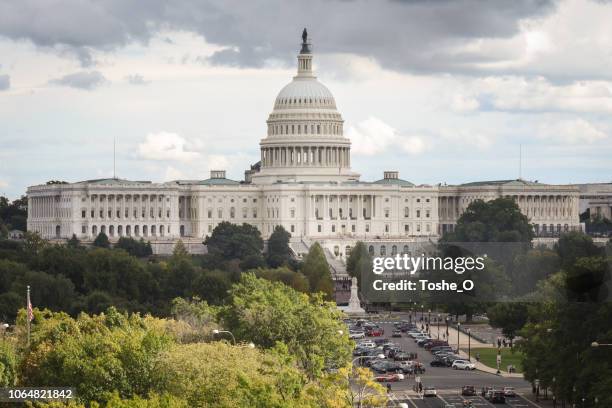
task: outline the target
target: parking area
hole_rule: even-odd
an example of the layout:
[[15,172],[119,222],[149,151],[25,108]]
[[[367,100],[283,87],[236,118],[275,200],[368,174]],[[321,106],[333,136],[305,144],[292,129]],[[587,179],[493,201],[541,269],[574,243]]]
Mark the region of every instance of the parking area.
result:
[[474,408],[506,407],[513,408],[539,408],[540,406],[520,396],[507,398],[505,404],[493,404],[479,396],[471,397],[464,397],[457,394],[441,393],[436,397],[432,397],[422,398],[411,395],[405,392],[396,392],[389,395],[389,407],[401,407],[404,403],[410,408],[446,408],[450,407],[457,408],[464,408],[464,401],[470,401]]
[[[539,407],[534,403],[527,400],[521,395],[528,395],[531,391],[531,385],[522,378],[513,377],[509,378],[475,370],[457,370],[447,367],[431,366],[430,364],[434,357],[428,350],[418,346],[413,338],[404,333],[399,337],[391,337],[395,328],[393,320],[373,320],[372,323],[384,330],[383,336],[369,337],[367,339],[385,338],[396,344],[404,353],[416,353],[416,360],[421,363],[425,369],[424,373],[405,375],[403,380],[390,383],[391,389],[391,406],[404,406],[400,403],[406,403],[410,407],[446,407],[462,408],[465,399],[472,402],[473,407],[498,407],[503,406],[520,408]],[[470,397],[464,397],[460,395],[461,387],[471,384],[479,394],[481,389],[485,387],[491,387],[499,390],[505,387],[513,387],[519,395],[515,397],[508,397],[505,404],[493,404],[480,396]],[[414,387],[418,380],[425,387],[434,387],[437,391],[439,397],[430,397],[422,399],[415,396]],[[449,344],[453,347],[453,338],[449,338]]]

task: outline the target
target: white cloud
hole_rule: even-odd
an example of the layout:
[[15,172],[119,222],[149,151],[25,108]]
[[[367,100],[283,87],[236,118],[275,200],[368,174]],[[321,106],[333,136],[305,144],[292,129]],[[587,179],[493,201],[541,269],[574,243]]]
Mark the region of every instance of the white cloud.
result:
[[554,143],[574,145],[583,144],[591,144],[607,138],[605,133],[584,119],[579,118],[572,120],[565,120],[558,122],[542,124],[538,131],[538,137]]
[[189,162],[198,158],[202,155],[198,152],[189,150],[190,144],[182,137],[175,133],[163,132],[151,133],[147,135],[145,141],[138,145],[137,152],[140,158],[151,160],[163,160],[185,162]]
[[453,98],[451,104],[451,109],[456,112],[469,112],[476,111],[480,106],[478,100],[473,97],[459,94],[455,94]]
[[419,136],[403,136],[399,134],[396,129],[376,117],[371,117],[353,126],[349,127],[347,131],[347,137],[351,140],[352,144],[351,151],[356,154],[371,156],[383,153],[395,147],[399,147],[409,154],[419,154],[426,150],[428,146],[423,138]]
[[4,180],[0,180],[0,188],[5,188],[9,187],[9,183],[8,182]]

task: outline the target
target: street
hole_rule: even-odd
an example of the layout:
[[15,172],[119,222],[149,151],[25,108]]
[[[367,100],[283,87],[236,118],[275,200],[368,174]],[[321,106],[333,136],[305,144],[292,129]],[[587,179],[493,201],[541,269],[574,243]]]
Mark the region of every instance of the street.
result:
[[[439,393],[457,397],[462,386],[467,385],[473,385],[478,392],[484,387],[492,387],[499,389],[506,387],[514,387],[518,394],[532,392],[530,383],[519,377],[508,378],[476,370],[472,371],[454,370],[449,367],[432,367],[428,364],[432,361],[432,354],[423,348],[418,346],[413,339],[403,332],[401,337],[391,337],[394,328],[392,320],[382,320],[372,320],[386,330],[384,336],[399,345],[405,352],[417,352],[418,360],[424,364],[426,370],[424,374],[419,375],[424,387],[431,386],[435,387]],[[412,391],[415,384],[415,376],[406,376],[405,380],[391,384],[392,391],[398,395],[406,391]],[[474,406],[490,406],[490,404],[479,397],[475,399]],[[517,399],[514,403],[510,400],[508,405],[519,407],[529,403]],[[457,400],[452,398],[447,403],[463,403],[461,399]],[[438,398],[432,398],[433,402],[424,403],[435,404]],[[424,405],[416,406],[442,406],[444,405]]]
[[[499,407],[501,404],[492,404],[480,396],[474,397],[463,397],[457,392],[453,393],[447,392],[438,393],[438,397],[428,397],[422,399],[413,395],[413,393],[401,392],[395,392],[390,395],[390,402],[389,406],[394,407],[398,407],[400,403],[406,403],[411,408],[444,408],[449,405],[455,408],[463,408],[463,402],[467,400],[472,402],[474,408],[495,407]],[[504,406],[512,408],[536,408],[540,406],[520,396],[511,398],[507,398]]]

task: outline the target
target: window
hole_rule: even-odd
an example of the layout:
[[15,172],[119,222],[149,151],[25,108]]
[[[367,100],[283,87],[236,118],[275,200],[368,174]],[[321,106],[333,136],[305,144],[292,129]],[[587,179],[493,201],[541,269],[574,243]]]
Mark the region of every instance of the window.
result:
[[253,208],[253,218],[257,218],[257,209],[255,208]]
[[332,225],[332,232],[335,232],[335,225]]
[[218,218],[222,218],[223,214],[223,212],[221,208],[218,208]]
[[428,224],[426,226],[426,232],[431,232],[431,226],[432,225]]
[[389,218],[390,212],[389,208],[384,210],[385,218]]
[[385,233],[389,233],[389,224],[385,224]]
[[213,213],[212,209],[209,208],[207,211],[207,216],[209,219],[212,218],[212,211]]
[[293,209],[290,210],[291,218],[295,218],[295,209],[291,208]]
[[86,218],[86,211],[84,210],[82,210],[82,218]]
[[391,251],[391,255],[396,255],[397,253],[397,246],[395,245],[393,245]]
[[426,210],[426,218],[430,218],[430,210]]
[[353,225],[351,225],[351,232],[355,233],[356,231],[356,227],[353,223]]
[[420,218],[420,214],[421,214],[420,210],[416,210],[416,217],[419,218]]
[[94,211],[92,208],[91,213],[91,218],[94,218]]
[[417,224],[416,227],[417,232],[420,232],[421,230],[421,225],[419,224]]
[[368,251],[370,255],[374,255],[374,248],[371,244],[368,249]]
[[317,230],[319,233],[322,232],[322,226],[319,224],[318,223]]
[[409,231],[409,226],[410,225],[406,224],[404,226],[405,233],[408,233]]
[[410,253],[409,252],[409,249],[407,245],[404,245],[403,248],[403,252],[401,253],[406,254]]
[[243,218],[247,218],[248,214],[248,209],[245,207],[243,207],[242,210],[242,214]]
[[295,231],[295,226],[293,225],[291,225],[290,230],[291,233],[294,233]]
[[99,212],[100,218],[104,218],[104,214],[103,210],[100,210]]
[[382,255],[382,256],[386,255],[386,247],[387,246],[383,245],[380,248],[380,255]]
[[407,217],[405,218],[409,217],[409,209],[410,208],[406,207],[404,209],[404,217]]
[[370,230],[370,226],[371,225],[367,224],[365,226],[365,231],[367,234]]
[[426,202],[429,203],[430,201],[429,197],[428,199],[427,197]]
[[420,203],[420,198],[417,198],[416,201],[418,203]]
[[87,232],[87,227],[86,225],[82,225],[82,234],[86,234]]
[[128,218],[129,216],[129,209],[126,208],[125,211],[125,218]]
[[235,209],[236,208],[232,207],[230,209],[230,218],[233,218],[231,219],[235,218]]
[[108,211],[108,218],[111,218],[112,216],[112,211],[110,208]]
[[208,231],[209,233],[212,232],[212,225],[209,224],[208,227]]

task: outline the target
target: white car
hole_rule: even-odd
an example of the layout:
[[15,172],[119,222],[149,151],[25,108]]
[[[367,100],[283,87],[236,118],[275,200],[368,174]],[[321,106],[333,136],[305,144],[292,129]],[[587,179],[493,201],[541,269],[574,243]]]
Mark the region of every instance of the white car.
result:
[[376,346],[377,345],[373,342],[368,340],[369,341],[363,341],[359,343],[358,342],[358,346],[368,348],[375,348]]
[[433,387],[425,387],[423,390],[423,397],[436,397],[437,395],[437,390]]
[[475,364],[470,362],[466,360],[455,360],[452,364],[452,368],[455,369],[470,370],[474,370],[475,368]]
[[516,396],[516,393],[514,387],[504,387],[503,390],[505,396],[508,397],[512,397]]
[[349,337],[351,339],[361,339],[365,338],[365,333],[363,332],[350,332]]

